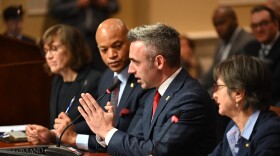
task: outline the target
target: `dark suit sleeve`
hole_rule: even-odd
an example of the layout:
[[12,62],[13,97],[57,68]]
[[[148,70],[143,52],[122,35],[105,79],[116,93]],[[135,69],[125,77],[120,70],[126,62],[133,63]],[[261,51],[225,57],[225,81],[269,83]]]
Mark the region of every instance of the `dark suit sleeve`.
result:
[[251,144],[253,146],[250,155],[259,156],[276,156],[280,155],[280,132],[279,134],[280,124],[279,119],[274,118],[276,119],[269,122],[267,122],[263,125],[262,125],[260,130],[258,130],[260,135],[256,135],[254,139],[253,145]]
[[222,156],[222,152],[223,142],[220,142],[216,147],[211,154],[207,155],[210,156]]

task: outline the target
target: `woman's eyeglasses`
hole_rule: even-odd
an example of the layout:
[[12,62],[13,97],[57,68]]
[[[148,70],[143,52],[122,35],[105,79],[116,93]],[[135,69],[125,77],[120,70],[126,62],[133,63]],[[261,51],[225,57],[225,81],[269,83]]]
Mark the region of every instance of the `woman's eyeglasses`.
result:
[[49,53],[52,55],[56,55],[59,51],[59,47],[60,47],[64,44],[59,44],[61,45],[54,45],[49,48],[51,49],[44,49],[44,56],[45,56]]
[[219,85],[216,83],[213,84],[214,92],[216,92],[223,88],[224,87],[226,87],[226,85]]

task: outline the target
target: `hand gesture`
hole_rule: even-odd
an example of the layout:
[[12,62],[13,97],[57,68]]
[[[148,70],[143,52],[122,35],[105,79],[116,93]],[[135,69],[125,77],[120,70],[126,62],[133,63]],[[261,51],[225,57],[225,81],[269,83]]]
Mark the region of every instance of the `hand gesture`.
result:
[[98,104],[92,96],[88,93],[82,93],[80,98],[79,101],[81,103],[82,107],[79,106],[78,109],[81,114],[84,118],[92,131],[97,135],[104,139],[106,135],[110,130],[114,128],[113,125],[114,113],[113,111],[114,109],[110,102],[108,102],[106,107],[104,108],[108,111],[106,113]]

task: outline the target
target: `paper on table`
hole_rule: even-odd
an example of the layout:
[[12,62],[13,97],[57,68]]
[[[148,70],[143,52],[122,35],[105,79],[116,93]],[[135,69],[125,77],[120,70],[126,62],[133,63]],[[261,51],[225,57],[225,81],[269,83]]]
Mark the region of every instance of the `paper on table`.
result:
[[0,126],[0,133],[8,132],[15,131],[25,131],[27,125],[12,125],[10,126]]

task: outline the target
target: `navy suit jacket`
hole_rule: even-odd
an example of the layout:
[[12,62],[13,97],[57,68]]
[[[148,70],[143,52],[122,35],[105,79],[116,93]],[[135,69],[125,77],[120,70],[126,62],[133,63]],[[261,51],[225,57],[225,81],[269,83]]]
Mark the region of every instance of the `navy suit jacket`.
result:
[[[67,104],[71,101],[71,100],[75,95],[75,99],[73,103],[68,112],[68,116],[69,116],[71,120],[74,120],[77,116],[81,115],[80,114],[77,108],[80,104],[78,99],[80,98],[81,94],[82,93],[86,92],[91,93],[91,94],[96,96],[97,92],[97,89],[100,76],[101,76],[100,73],[87,67],[86,67],[78,71],[78,75],[74,83],[74,89],[70,91],[70,92],[65,99],[68,99]],[[51,127],[52,129],[54,124],[54,120],[60,113],[57,109],[59,104],[58,102],[58,98],[61,88],[62,84],[64,83],[62,77],[57,75],[53,77],[51,94],[50,107],[50,119]],[[87,133],[91,132],[90,130],[84,127],[80,127],[82,126],[81,122],[84,121],[84,118],[80,117],[79,120],[74,123],[76,128],[76,131],[80,133]]]
[[[270,111],[262,111],[259,116],[255,125],[252,133],[249,139],[249,140],[242,138],[241,145],[238,153],[237,156],[276,156],[280,155],[280,119],[274,112]],[[232,155],[227,139],[226,135],[225,135],[223,140],[215,149],[210,155],[211,156],[232,156]],[[232,120],[227,127],[226,133],[225,134],[233,127],[234,123]]]
[[[212,100],[204,88],[183,69],[182,69],[169,86],[164,94],[161,98],[154,116],[153,120],[151,120],[153,97],[155,90],[150,94],[146,101],[142,118],[137,124],[137,125],[129,134],[119,130],[114,134],[111,139],[108,146],[108,153],[111,155],[125,155],[129,156],[134,155],[147,155],[151,154],[156,155],[190,155],[194,156],[201,155],[206,155],[212,151],[215,146],[216,139],[215,138],[215,108]],[[171,125],[171,117],[179,110],[183,111],[182,112],[178,123]]]
[[[128,131],[128,130],[133,128],[142,116],[145,99],[146,95],[148,95],[147,90],[143,90],[139,84],[137,83],[137,79],[133,76],[135,75],[130,75],[129,77],[123,93],[118,106],[116,110],[114,122],[114,126],[120,130],[124,131]],[[99,96],[103,94],[106,90],[108,88],[113,85],[113,78],[114,74],[111,70],[107,69],[100,80],[98,90],[98,94]],[[95,135],[90,135],[89,140],[89,150],[94,152],[97,151],[107,151],[97,143]],[[104,109],[104,108],[109,100],[110,102],[110,94],[106,94],[106,95],[98,101],[99,105]],[[130,111],[126,113],[125,113],[121,115],[121,111],[125,109]]]
[[[278,102],[280,102],[280,61],[280,37],[279,37],[274,44],[270,50],[268,56],[265,58],[271,61],[268,63],[267,64],[272,74],[272,104],[274,105]],[[261,44],[257,41],[255,40],[248,44],[245,48],[245,54],[248,55],[256,57],[258,57],[258,54],[261,47]]]

